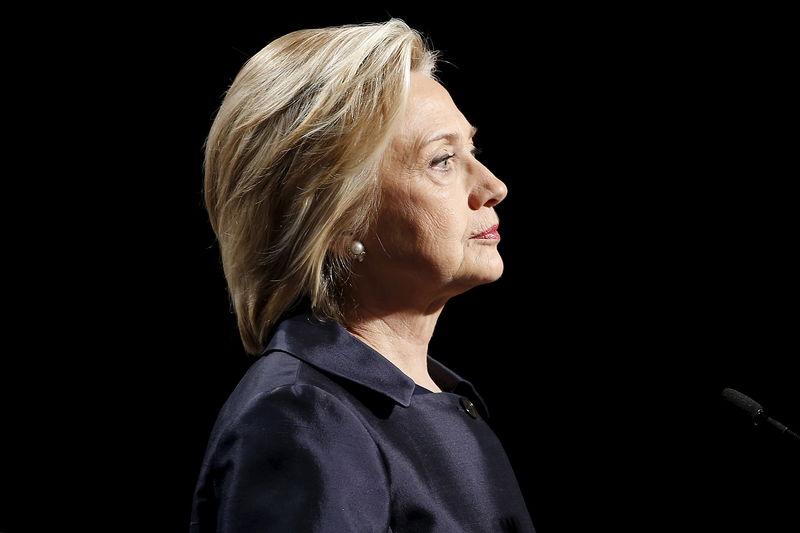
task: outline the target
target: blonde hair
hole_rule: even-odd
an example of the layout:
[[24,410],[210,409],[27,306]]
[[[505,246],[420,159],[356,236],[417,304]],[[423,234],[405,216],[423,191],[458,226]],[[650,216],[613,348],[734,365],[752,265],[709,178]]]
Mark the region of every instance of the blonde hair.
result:
[[353,24],[295,31],[273,40],[244,64],[224,96],[205,143],[204,178],[204,202],[218,242],[229,295],[246,353],[256,355],[262,352],[272,327],[299,301],[306,298],[315,314],[343,322],[342,288],[350,274],[351,259],[346,250],[346,236],[357,237],[368,232],[378,206],[378,170],[381,158],[404,113],[412,71],[434,78],[438,52],[427,47],[424,37],[397,17],[382,23]]

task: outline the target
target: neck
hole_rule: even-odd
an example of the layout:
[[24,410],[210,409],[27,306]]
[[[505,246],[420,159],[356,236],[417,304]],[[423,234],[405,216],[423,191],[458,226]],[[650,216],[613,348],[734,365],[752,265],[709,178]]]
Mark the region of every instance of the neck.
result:
[[380,353],[418,384],[435,392],[440,391],[439,386],[430,377],[427,366],[428,348],[437,320],[443,308],[443,304],[422,312],[405,309],[386,310],[362,304],[358,306],[358,313],[348,321],[347,330]]

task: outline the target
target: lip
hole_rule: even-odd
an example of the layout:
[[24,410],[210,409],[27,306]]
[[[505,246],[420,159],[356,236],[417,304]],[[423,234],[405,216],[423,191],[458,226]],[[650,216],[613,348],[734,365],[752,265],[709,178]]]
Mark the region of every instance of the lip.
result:
[[469,238],[472,239],[500,240],[500,235],[498,231],[499,224],[495,224],[482,232]]

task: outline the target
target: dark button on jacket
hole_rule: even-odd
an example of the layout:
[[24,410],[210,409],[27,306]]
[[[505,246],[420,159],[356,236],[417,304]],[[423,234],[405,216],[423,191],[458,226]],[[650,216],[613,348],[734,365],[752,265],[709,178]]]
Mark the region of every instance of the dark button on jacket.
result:
[[472,385],[429,356],[429,374],[444,392],[434,394],[418,386],[387,359],[334,322],[323,322],[305,314],[281,322],[261,357],[252,364],[219,413],[208,444],[194,496],[191,521],[191,533],[348,532],[534,532],[533,525],[508,458],[492,429],[487,425],[488,409]]

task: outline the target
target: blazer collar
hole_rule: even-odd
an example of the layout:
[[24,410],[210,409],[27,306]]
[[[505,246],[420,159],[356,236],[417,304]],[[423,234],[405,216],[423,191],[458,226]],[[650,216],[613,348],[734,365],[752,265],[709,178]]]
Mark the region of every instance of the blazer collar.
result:
[[[330,320],[320,320],[309,313],[287,318],[278,324],[270,341],[260,355],[264,356],[275,350],[288,353],[319,369],[359,384],[388,397],[404,407],[409,407],[416,386],[415,382],[381,354],[346,330],[340,323]],[[428,369],[432,379],[445,391],[468,396],[488,417],[488,410],[472,384],[428,355]]]

